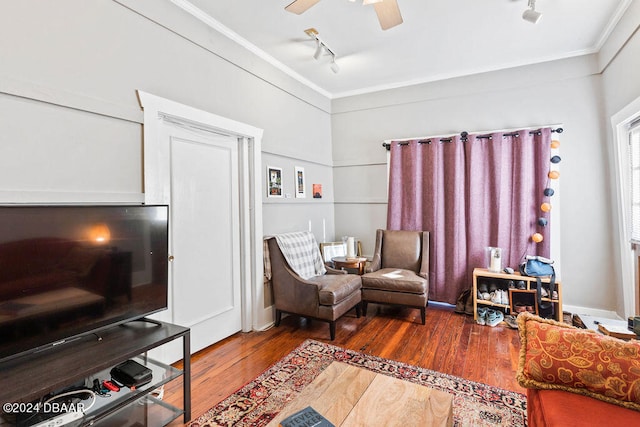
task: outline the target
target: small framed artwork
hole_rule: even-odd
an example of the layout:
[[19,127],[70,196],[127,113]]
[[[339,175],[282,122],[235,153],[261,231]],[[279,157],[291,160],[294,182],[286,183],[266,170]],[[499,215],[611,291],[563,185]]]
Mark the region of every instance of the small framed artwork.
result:
[[509,293],[510,313],[517,316],[520,313],[526,311],[538,315],[537,292],[536,290],[509,289]]
[[296,198],[306,198],[304,168],[295,166],[295,173],[296,193],[295,191]]
[[282,197],[282,169],[277,167],[267,166],[267,182],[268,184],[267,189],[268,193],[268,197]]
[[313,198],[322,198],[322,184],[313,184],[312,186]]

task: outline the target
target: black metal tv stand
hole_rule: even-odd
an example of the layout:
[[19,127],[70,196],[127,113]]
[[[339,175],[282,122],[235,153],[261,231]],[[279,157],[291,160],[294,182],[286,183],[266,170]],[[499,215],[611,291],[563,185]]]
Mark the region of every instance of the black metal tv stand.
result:
[[[98,397],[97,404],[89,410],[83,419],[82,425],[108,426],[113,425],[130,425],[121,423],[123,419],[130,423],[134,418],[137,425],[165,425],[182,415],[185,423],[191,419],[190,328],[149,319],[122,327],[118,326],[100,331],[99,339],[84,339],[70,342],[47,351],[9,360],[0,364],[0,403],[30,402],[79,382],[95,378],[110,379],[109,371],[112,367],[128,359],[133,359],[152,369],[154,378],[150,383],[134,390],[124,388],[107,398]],[[140,355],[150,350],[180,338],[183,340],[183,371]],[[152,397],[151,393],[159,387],[179,377],[183,377],[183,408],[179,409]]]
[[145,317],[141,317],[143,318],[136,319],[122,325],[123,326],[127,327],[126,326],[131,324],[134,322],[143,322],[153,324],[158,326],[162,326],[164,322],[153,319],[152,319]]

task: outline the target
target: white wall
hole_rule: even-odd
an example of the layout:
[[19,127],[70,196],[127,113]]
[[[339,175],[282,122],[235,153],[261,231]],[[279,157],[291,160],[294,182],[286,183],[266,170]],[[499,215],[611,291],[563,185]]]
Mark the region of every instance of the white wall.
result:
[[386,224],[386,179],[386,151],[380,146],[384,139],[402,138],[556,124],[562,124],[565,133],[553,136],[561,141],[560,153],[562,158],[559,186],[562,203],[560,223],[551,226],[560,228],[562,270],[565,304],[607,310],[616,309],[616,295],[607,284],[614,264],[608,172],[606,161],[606,147],[603,143],[606,131],[602,113],[601,80],[594,55],[489,73],[337,100],[333,100],[333,150],[336,167],[334,178],[336,183],[359,182],[360,186],[336,185],[336,224],[347,224],[355,235],[364,237],[364,253],[371,253],[373,244],[373,230]]

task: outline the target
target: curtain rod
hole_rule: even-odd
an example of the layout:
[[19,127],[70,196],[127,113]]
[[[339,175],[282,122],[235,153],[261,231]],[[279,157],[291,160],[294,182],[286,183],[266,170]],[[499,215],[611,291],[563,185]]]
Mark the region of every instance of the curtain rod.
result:
[[[475,134],[482,134],[476,137],[482,139],[491,139],[493,133],[497,133],[506,132],[504,136],[517,136],[517,131],[524,130],[536,129],[538,130],[531,131],[530,134],[540,133],[540,128],[559,126],[551,130],[552,132],[559,133],[563,133],[563,128],[558,125],[552,125],[550,126],[541,126],[516,129],[500,130],[477,132],[472,132]],[[397,142],[401,145],[408,145],[409,141],[416,140],[420,144],[426,143],[430,145],[433,140],[439,139],[439,142],[452,142],[453,137],[444,137],[435,136],[431,137],[421,137],[398,139],[385,140],[382,145],[386,150],[390,150],[391,142]],[[465,143],[470,132],[464,131],[460,133],[460,135]]]

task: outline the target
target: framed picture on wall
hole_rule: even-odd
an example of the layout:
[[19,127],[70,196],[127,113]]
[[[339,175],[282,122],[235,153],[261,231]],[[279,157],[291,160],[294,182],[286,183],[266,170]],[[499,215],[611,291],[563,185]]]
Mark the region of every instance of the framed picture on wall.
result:
[[267,184],[268,197],[282,197],[282,168],[275,167],[271,166],[267,166]]
[[312,187],[313,194],[313,198],[322,198],[322,184],[313,184]]
[[304,168],[296,166],[295,169],[295,177],[296,193],[295,191],[296,198],[306,198]]

